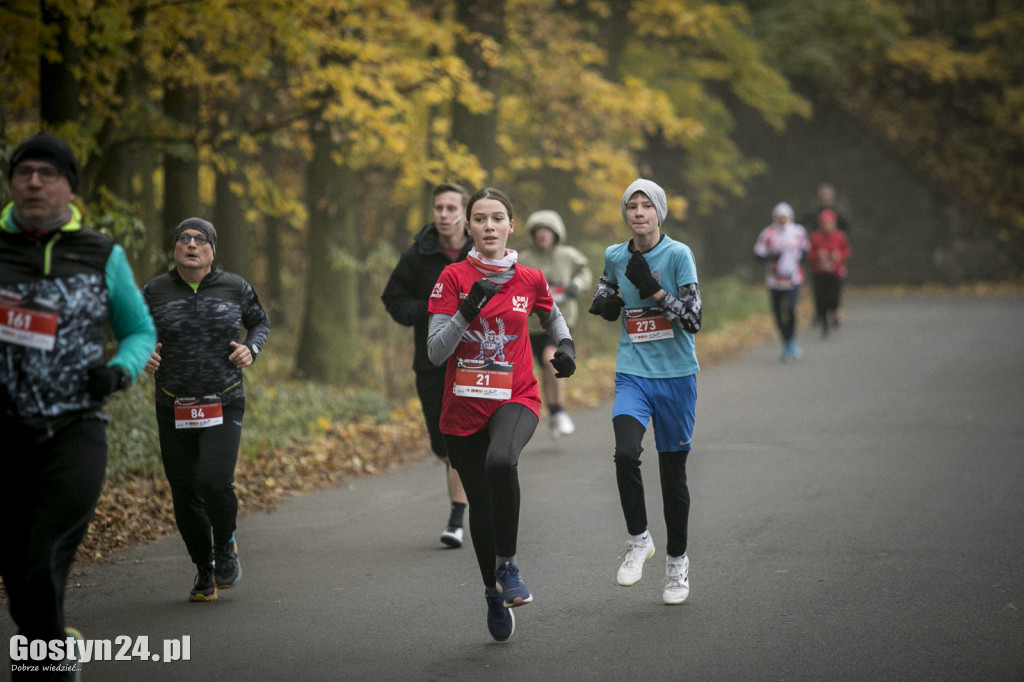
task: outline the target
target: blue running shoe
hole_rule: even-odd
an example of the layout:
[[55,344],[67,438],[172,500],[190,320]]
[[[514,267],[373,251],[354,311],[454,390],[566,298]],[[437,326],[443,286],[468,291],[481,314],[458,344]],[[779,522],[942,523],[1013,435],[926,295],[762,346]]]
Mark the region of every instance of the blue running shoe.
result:
[[520,578],[518,566],[510,562],[506,562],[495,570],[496,586],[503,599],[503,605],[507,608],[513,608],[530,603],[533,599],[532,595],[527,587]]
[[515,619],[512,611],[504,606],[501,594],[495,594],[485,591],[485,596],[488,604],[487,623],[489,632],[494,639],[499,642],[507,641],[515,631]]

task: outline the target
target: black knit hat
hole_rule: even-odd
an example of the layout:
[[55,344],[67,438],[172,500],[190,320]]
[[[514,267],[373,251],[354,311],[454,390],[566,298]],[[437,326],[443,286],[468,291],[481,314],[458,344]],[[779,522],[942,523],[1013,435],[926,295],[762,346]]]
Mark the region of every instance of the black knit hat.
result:
[[217,233],[212,223],[203,219],[196,217],[191,217],[181,222],[175,229],[175,240],[186,229],[198,231],[205,235],[209,241],[214,252],[216,251],[217,239]]
[[11,158],[8,174],[10,180],[17,165],[26,160],[46,161],[54,165],[68,180],[71,191],[77,194],[80,170],[78,162],[70,146],[60,138],[41,132],[25,140],[16,147]]

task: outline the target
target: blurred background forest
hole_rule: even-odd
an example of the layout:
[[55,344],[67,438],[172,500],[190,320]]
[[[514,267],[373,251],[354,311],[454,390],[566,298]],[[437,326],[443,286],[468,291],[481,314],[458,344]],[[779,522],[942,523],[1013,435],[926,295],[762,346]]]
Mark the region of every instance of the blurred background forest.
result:
[[[209,218],[219,230],[218,265],[251,280],[275,322],[271,345],[290,376],[340,384],[392,383],[391,394],[410,387],[410,332],[389,320],[378,298],[397,256],[429,217],[429,189],[442,180],[500,187],[512,197],[520,221],[537,208],[556,209],[565,217],[570,237],[600,271],[603,246],[627,238],[619,212],[620,193],[638,175],[657,180],[671,196],[667,232],[695,247],[701,278],[759,282],[749,250],[775,203],[788,200],[800,215],[814,203],[816,184],[830,181],[852,226],[852,283],[952,283],[1020,279],[1024,264],[1024,11],[1016,1],[904,0],[483,0],[5,0],[0,7],[0,167],[20,140],[43,128],[69,140],[85,164],[80,202],[92,221],[126,247],[140,283],[167,266],[174,225],[192,215]],[[511,246],[522,247],[527,236],[517,232]],[[8,197],[4,172],[0,200]]]

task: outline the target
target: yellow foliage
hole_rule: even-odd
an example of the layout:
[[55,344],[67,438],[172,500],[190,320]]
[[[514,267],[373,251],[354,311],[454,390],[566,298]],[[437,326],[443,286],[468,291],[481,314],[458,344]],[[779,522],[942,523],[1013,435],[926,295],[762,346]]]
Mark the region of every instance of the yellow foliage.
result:
[[894,65],[925,74],[933,81],[937,83],[953,81],[959,78],[985,72],[985,59],[983,55],[958,52],[953,49],[952,39],[944,35],[933,38],[913,37],[905,38],[888,50],[888,57]]

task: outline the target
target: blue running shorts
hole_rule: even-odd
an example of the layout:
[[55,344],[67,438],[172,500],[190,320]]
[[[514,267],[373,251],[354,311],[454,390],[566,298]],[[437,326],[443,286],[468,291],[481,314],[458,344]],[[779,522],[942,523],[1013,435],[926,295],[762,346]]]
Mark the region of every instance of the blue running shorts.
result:
[[656,448],[660,452],[688,451],[692,449],[692,434],[694,422],[696,398],[696,375],[674,378],[645,378],[623,373],[615,373],[615,393],[612,416],[628,415],[633,417],[646,427],[653,419]]

